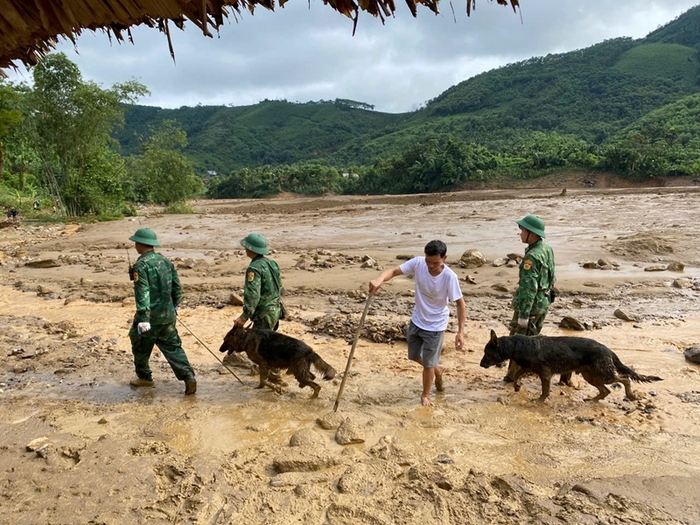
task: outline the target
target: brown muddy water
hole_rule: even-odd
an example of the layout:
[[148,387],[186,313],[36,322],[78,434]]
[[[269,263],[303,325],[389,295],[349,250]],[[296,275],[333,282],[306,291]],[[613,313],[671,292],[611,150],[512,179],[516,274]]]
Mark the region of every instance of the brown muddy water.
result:
[[[700,242],[695,231],[699,192],[666,189],[643,192],[531,191],[527,194],[476,192],[457,198],[333,198],[196,203],[202,213],[184,216],[147,216],[110,223],[70,226],[4,228],[0,232],[0,321],[2,325],[0,451],[3,518],[8,523],[374,523],[700,523],[696,489],[700,476],[700,367],[683,359],[684,349],[699,344]],[[257,378],[244,364],[233,368],[243,385],[221,366],[217,347],[241,308],[228,304],[231,292],[240,293],[247,261],[237,241],[252,230],[266,235],[281,267],[292,316],[279,330],[304,340],[342,374],[369,281],[380,269],[361,267],[361,257],[369,254],[383,269],[400,263],[396,255],[418,255],[427,241],[441,237],[448,245],[448,262],[456,263],[466,249],[479,249],[489,261],[523,251],[515,220],[529,213],[539,213],[547,222],[548,240],[555,250],[561,298],[554,304],[543,333],[591,337],[606,344],[639,373],[664,377],[664,382],[633,385],[640,399],[628,402],[618,387],[601,403],[585,402],[596,390],[576,376],[577,388],[553,386],[549,401],[538,405],[539,382],[527,377],[520,393],[499,382],[505,370],[477,366],[491,329],[504,336],[510,315],[508,295],[517,286],[517,268],[485,266],[472,270],[452,265],[462,281],[468,309],[467,352],[457,352],[448,332],[442,362],[447,368],[444,393],[435,393],[432,407],[420,407],[420,369],[407,360],[404,340],[359,341],[335,423],[317,423],[332,411],[342,376],[323,384],[319,400],[291,381],[283,394],[255,389]],[[198,394],[186,398],[162,356],[153,356],[155,389],[130,389],[132,369],[127,331],[133,314],[132,290],[126,274],[128,236],[141,225],[157,231],[165,253],[178,264],[186,296],[179,334],[198,375]],[[383,287],[368,316],[369,336],[385,325],[405,323],[410,313],[412,281],[399,277]],[[314,318],[339,316],[334,334],[314,330]],[[564,316],[576,318],[592,329],[573,333],[557,326]],[[339,445],[336,430],[344,419],[358,442]],[[580,263],[602,259],[616,263],[618,270],[585,270]],[[682,260],[683,272],[644,270]],[[25,263],[51,258],[59,264],[50,268],[32,268]],[[36,438],[46,438],[39,451],[26,448]],[[635,320],[625,322],[613,314],[618,308]]]

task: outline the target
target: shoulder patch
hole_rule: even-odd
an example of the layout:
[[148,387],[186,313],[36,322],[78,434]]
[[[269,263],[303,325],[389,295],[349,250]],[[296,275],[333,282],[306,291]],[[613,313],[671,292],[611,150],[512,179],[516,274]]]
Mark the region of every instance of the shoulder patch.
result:
[[250,282],[254,281],[255,277],[255,272],[251,272],[253,271],[247,273],[247,278],[248,282]]
[[532,267],[532,261],[529,259],[525,259],[523,262],[523,268],[525,271],[529,271]]
[[139,279],[138,271],[135,271],[134,269],[133,276],[133,281],[138,283]]

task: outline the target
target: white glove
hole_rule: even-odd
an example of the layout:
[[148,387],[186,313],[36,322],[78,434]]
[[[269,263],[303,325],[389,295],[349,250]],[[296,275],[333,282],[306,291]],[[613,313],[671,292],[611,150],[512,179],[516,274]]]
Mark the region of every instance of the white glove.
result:
[[137,324],[137,331],[139,335],[143,333],[147,332],[151,330],[151,324],[148,322],[142,322]]
[[527,318],[519,318],[517,322],[517,324],[519,327],[526,328],[528,327],[529,319]]

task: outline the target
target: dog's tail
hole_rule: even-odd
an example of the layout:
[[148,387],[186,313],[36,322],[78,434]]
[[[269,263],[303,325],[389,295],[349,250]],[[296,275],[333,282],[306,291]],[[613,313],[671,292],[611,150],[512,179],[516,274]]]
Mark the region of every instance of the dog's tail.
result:
[[319,372],[323,374],[323,380],[329,380],[334,378],[337,372],[334,368],[323,360],[319,355],[314,352],[313,351],[312,362],[313,365]]
[[618,357],[613,352],[613,361],[616,369],[619,375],[627,377],[633,381],[642,383],[646,383],[658,381],[662,381],[663,378],[656,376],[652,376],[642,375],[637,373],[632,369],[622,363]]

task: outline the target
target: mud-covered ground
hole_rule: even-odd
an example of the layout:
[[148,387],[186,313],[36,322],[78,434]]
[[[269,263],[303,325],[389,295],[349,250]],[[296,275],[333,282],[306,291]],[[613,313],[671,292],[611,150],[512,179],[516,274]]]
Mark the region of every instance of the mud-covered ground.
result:
[[[124,523],[408,524],[412,523],[567,524],[700,524],[697,486],[700,481],[700,367],[684,359],[683,350],[699,344],[700,240],[697,231],[698,187],[600,188],[575,180],[561,196],[562,186],[527,190],[484,190],[453,194],[399,197],[280,198],[263,201],[195,202],[199,214],[172,216],[145,209],[139,218],[83,225],[2,225],[0,232],[0,483],[1,523],[25,524]],[[491,329],[505,336],[510,295],[517,285],[517,267],[492,263],[523,251],[515,220],[528,213],[543,215],[557,259],[559,297],[550,313],[544,334],[592,337],[604,343],[641,374],[663,376],[663,382],[633,385],[640,399],[627,402],[620,387],[601,403],[587,403],[596,390],[576,375],[577,388],[555,386],[546,404],[535,403],[540,382],[529,377],[518,394],[500,382],[504,369],[480,369],[478,363]],[[279,330],[308,342],[339,374],[324,385],[318,400],[291,381],[283,394],[254,388],[258,381],[245,361],[232,362],[231,369],[241,382],[218,362],[221,340],[237,315],[247,260],[237,241],[252,230],[266,235],[281,267],[291,316]],[[372,303],[337,412],[333,408],[371,278],[421,250],[434,237],[448,244],[448,261],[459,275],[468,306],[467,351],[457,352],[449,333],[441,362],[447,367],[444,393],[435,393],[432,407],[420,406],[420,369],[408,360],[402,333],[412,306],[412,282],[403,276],[387,283]],[[155,388],[136,390],[127,385],[133,374],[127,331],[135,308],[126,265],[137,256],[127,238],[140,226],[153,227],[163,244],[161,250],[177,264],[187,297],[180,311],[180,334],[198,376],[198,394],[186,397],[162,356],[153,356]],[[488,262],[477,269],[458,265],[463,251],[478,249]]]

